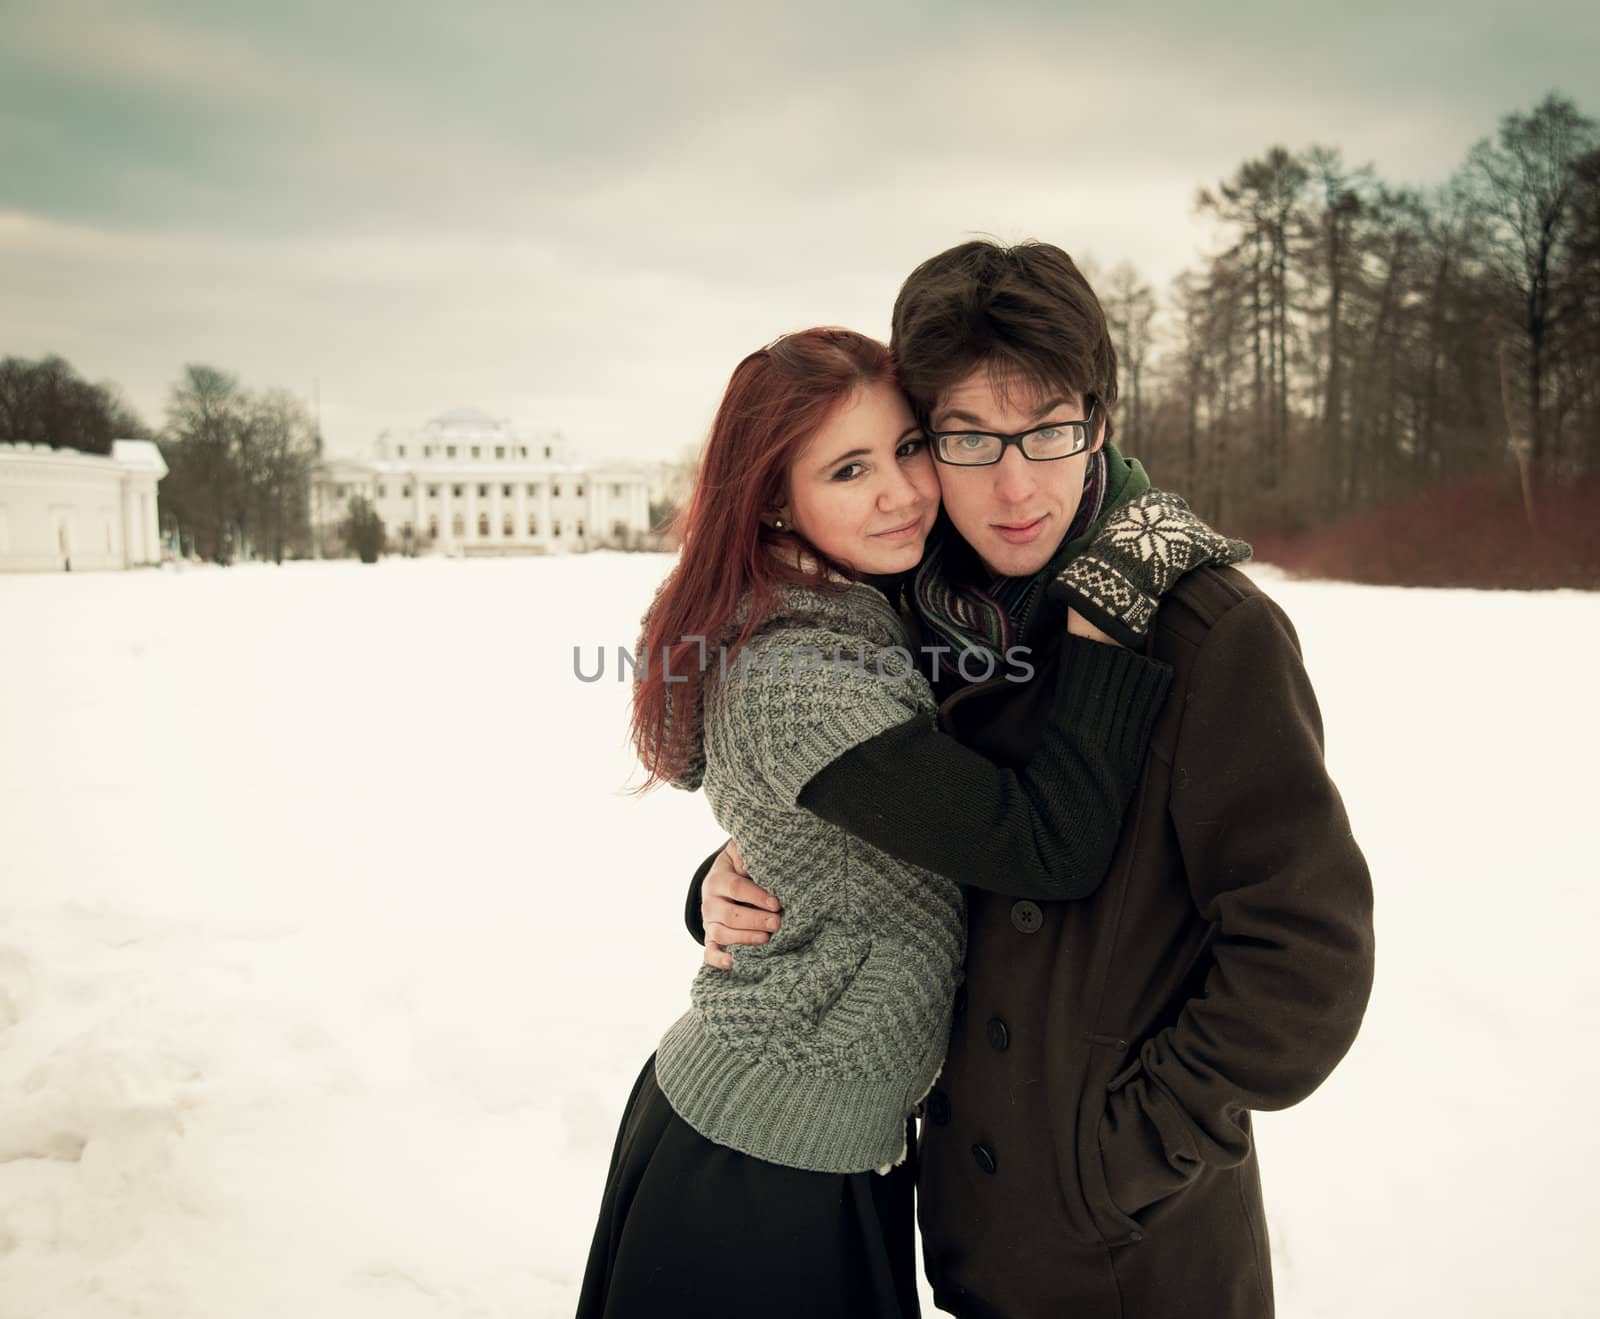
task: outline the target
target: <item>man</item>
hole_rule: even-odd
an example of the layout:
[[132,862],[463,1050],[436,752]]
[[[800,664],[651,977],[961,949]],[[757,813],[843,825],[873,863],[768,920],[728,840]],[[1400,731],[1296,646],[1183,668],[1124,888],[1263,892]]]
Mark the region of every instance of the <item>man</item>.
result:
[[[1073,605],[1113,636],[1173,666],[1173,684],[1108,876],[1095,894],[1078,902],[1024,902],[970,889],[968,967],[942,1076],[925,1103],[918,1182],[925,1262],[938,1306],[964,1318],[1270,1316],[1273,1309],[1267,1230],[1251,1133],[1251,1111],[1287,1108],[1314,1091],[1352,1044],[1366,1006],[1373,965],[1370,877],[1323,761],[1320,717],[1288,618],[1247,578],[1230,567],[1201,566],[1211,550],[1165,534],[1159,509],[1127,546],[1130,562],[1171,577],[1158,609],[1127,580],[1077,557],[1105,515],[1147,487],[1142,469],[1109,444],[1117,393],[1115,357],[1099,302],[1067,254],[1049,245],[969,242],[927,261],[906,280],[895,306],[892,344],[907,392],[934,441],[950,535],[933,544],[911,587],[911,603],[929,640],[950,649],[936,661],[941,725],[1001,763],[1026,764],[1034,750],[1045,683],[966,682],[957,658],[1057,636],[1063,609]],[[703,914],[709,963],[726,943],[759,941],[778,919],[767,896],[721,855],[701,866],[688,915],[692,931]],[[1067,461],[1030,461],[1023,436],[1048,420],[1096,420],[1096,449]]]

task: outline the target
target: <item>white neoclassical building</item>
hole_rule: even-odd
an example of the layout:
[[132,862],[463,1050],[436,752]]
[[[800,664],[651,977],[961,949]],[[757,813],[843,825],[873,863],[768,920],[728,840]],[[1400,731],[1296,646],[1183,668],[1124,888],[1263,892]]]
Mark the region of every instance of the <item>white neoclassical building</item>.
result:
[[347,516],[350,498],[364,494],[382,517],[391,550],[413,544],[417,551],[467,555],[564,552],[611,546],[633,549],[649,534],[649,476],[630,467],[590,467],[575,461],[570,445],[558,434],[529,434],[476,409],[459,409],[438,416],[417,430],[381,432],[373,459],[323,459],[314,482],[312,515],[319,539],[329,537]]
[[0,571],[118,570],[161,561],[157,486],[168,470],[155,443],[142,440],[115,440],[110,456],[26,443],[0,443]]

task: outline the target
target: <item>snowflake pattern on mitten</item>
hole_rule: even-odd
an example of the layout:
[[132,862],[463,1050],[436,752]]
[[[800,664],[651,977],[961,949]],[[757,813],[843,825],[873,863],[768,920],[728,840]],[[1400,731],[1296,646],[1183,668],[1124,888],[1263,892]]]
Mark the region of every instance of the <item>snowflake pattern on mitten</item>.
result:
[[1245,542],[1224,537],[1196,517],[1182,498],[1170,492],[1152,489],[1109,514],[1093,542],[1057,575],[1051,587],[1052,594],[1078,610],[1087,619],[1126,646],[1142,644],[1161,598],[1182,575],[1205,564],[1230,565],[1248,560],[1252,550]]

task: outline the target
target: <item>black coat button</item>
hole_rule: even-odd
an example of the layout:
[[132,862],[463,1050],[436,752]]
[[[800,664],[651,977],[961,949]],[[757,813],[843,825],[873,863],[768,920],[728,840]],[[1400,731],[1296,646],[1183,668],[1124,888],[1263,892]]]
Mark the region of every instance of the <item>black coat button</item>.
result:
[[943,1126],[947,1125],[950,1119],[951,1109],[948,1097],[942,1090],[934,1089],[929,1094],[925,1103],[925,1111],[928,1119],[936,1125]]
[[972,1153],[977,1164],[981,1170],[987,1174],[993,1175],[996,1171],[996,1162],[993,1152],[983,1145],[977,1144],[972,1147]]
[[958,1018],[965,1012],[968,1000],[967,986],[963,983],[956,991],[953,1002],[953,1015]]
[[1012,907],[1010,914],[1011,923],[1021,933],[1032,934],[1038,931],[1043,923],[1043,913],[1038,904],[1027,900],[1017,901]]
[[997,1051],[1005,1051],[1009,1045],[1009,1032],[1005,1023],[1000,1017],[994,1017],[989,1020],[986,1027],[986,1033],[989,1044]]

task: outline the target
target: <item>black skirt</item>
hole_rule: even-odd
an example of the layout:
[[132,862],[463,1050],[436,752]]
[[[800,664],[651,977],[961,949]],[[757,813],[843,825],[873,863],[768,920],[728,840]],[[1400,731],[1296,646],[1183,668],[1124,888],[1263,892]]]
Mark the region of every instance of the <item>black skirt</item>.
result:
[[761,1314],[764,1319],[916,1319],[919,1313],[914,1248],[914,1171],[910,1157],[888,1173],[831,1174],[787,1168],[711,1143],[678,1117],[657,1085],[652,1054],[637,1081],[622,1119],[580,1296],[577,1319],[671,1319],[735,1311]]

